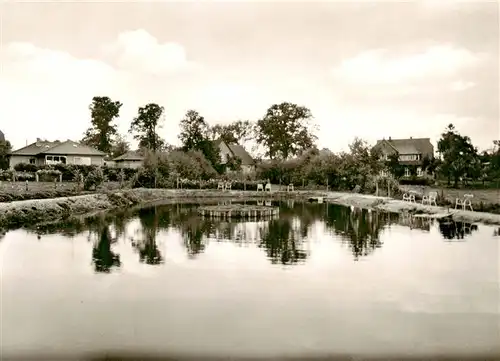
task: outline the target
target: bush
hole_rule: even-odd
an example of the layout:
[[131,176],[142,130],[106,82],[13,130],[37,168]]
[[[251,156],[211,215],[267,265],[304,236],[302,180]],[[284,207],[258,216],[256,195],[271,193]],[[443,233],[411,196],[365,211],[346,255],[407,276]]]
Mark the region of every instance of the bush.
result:
[[412,177],[408,178],[403,178],[398,181],[402,185],[413,185],[430,186],[434,184],[434,180],[430,178],[423,178]]
[[94,190],[102,184],[105,180],[104,174],[101,168],[97,168],[93,170],[85,177],[84,182],[84,190]]

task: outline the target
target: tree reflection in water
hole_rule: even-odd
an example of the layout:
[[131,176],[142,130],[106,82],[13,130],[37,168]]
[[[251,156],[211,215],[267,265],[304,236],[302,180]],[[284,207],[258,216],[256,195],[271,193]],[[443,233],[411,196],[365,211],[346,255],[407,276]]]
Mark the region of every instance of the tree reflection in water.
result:
[[279,264],[288,265],[302,263],[306,260],[308,255],[307,252],[300,248],[303,243],[303,238],[301,234],[301,227],[300,222],[296,223],[291,218],[283,218],[285,219],[270,220],[268,225],[260,230],[261,240],[259,244],[259,247],[265,248],[268,257],[273,264]]
[[334,205],[327,205],[328,211],[325,218],[326,228],[341,236],[343,243],[346,243],[351,249],[355,260],[359,260],[360,257],[367,256],[372,253],[375,249],[382,247],[382,243],[379,237],[381,230],[397,220],[397,215],[392,215],[388,213],[380,213],[357,208],[350,208]]
[[156,238],[158,231],[158,222],[157,207],[152,207],[139,210],[138,215],[141,227],[142,238],[133,240],[131,244],[135,247],[139,254],[139,261],[151,265],[157,265],[163,263],[163,258],[159,250],[156,242]]
[[439,228],[440,232],[445,240],[463,240],[467,236],[473,234],[471,233],[478,230],[478,226],[470,223],[465,222],[461,222],[455,221],[451,219],[438,219]]
[[113,267],[121,267],[120,256],[112,251],[111,246],[114,241],[111,236],[110,230],[108,225],[101,225],[100,230],[98,233],[98,238],[93,247],[92,254],[92,259],[94,264],[94,268],[96,272],[109,273]]
[[[152,265],[162,264],[164,258],[159,249],[157,237],[160,231],[173,229],[181,235],[182,242],[190,259],[205,251],[209,240],[214,240],[218,242],[227,241],[240,245],[256,244],[263,249],[272,263],[288,265],[304,263],[308,257],[305,239],[309,237],[310,230],[315,222],[323,222],[327,230],[341,238],[341,242],[350,248],[355,260],[369,255],[376,249],[381,247],[380,233],[386,227],[394,223],[429,231],[434,221],[405,214],[401,215],[375,212],[329,204],[305,203],[289,201],[279,203],[274,201],[273,206],[280,206],[280,214],[278,219],[257,221],[232,221],[203,218],[198,215],[196,204],[185,204],[165,205],[139,209],[134,209],[87,218],[72,219],[57,223],[36,226],[29,230],[38,234],[61,233],[66,236],[72,237],[80,233],[89,232],[89,241],[95,242],[92,251],[92,258],[97,272],[109,272],[111,268],[120,266],[120,257],[112,252],[113,234],[115,238],[126,239],[128,226],[132,220],[139,220],[140,228],[132,241],[132,245],[138,252],[140,262]],[[476,225],[448,220],[436,222],[443,237],[448,240],[463,238],[477,229]],[[500,235],[500,229],[494,234]]]

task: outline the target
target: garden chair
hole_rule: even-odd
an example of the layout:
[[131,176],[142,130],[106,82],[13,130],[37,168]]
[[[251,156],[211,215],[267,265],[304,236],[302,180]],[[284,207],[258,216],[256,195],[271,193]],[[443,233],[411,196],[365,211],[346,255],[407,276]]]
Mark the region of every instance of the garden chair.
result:
[[263,206],[264,202],[263,200],[258,200],[257,203],[258,206]]
[[222,182],[218,182],[218,186],[217,189],[220,190],[218,189],[224,190],[225,186],[224,188],[224,183]]
[[271,200],[266,200],[265,202],[265,206],[272,206],[272,204]]
[[257,184],[257,192],[260,191],[264,191],[264,187],[262,183],[258,183],[260,184]]
[[471,211],[473,211],[472,202],[473,194],[466,194],[462,197],[464,198],[456,198],[455,208],[456,210],[459,206],[460,207],[464,210],[468,209],[469,207]]
[[416,192],[411,190],[406,192],[403,195],[403,201],[407,201],[411,203],[411,202],[415,203],[416,202],[415,195]]
[[290,183],[287,187],[287,192],[292,192],[294,191],[294,187],[293,183]]
[[226,182],[225,185],[225,190],[230,191],[232,186],[232,183],[230,182]]
[[265,191],[267,191],[271,192],[271,183],[267,183],[265,187]]
[[437,206],[437,201],[436,203],[437,197],[437,192],[433,191],[427,195],[423,195],[422,200],[422,204],[428,203],[426,204],[430,205],[434,205]]

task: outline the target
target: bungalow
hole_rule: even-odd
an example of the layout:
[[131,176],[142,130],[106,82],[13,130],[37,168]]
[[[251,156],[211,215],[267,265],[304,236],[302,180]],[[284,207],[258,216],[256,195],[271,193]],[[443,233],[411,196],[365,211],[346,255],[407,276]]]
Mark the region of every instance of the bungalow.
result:
[[21,163],[26,163],[38,165],[71,164],[82,165],[103,165],[106,154],[94,148],[69,140],[63,142],[59,141],[49,141],[38,138],[36,142],[14,151],[9,154],[9,167],[13,169],[15,165]]
[[222,164],[226,164],[231,157],[235,157],[241,159],[241,168],[244,173],[249,173],[255,170],[256,166],[255,161],[245,149],[244,147],[238,144],[228,144],[221,139],[214,142],[215,146],[219,149]]
[[142,166],[144,160],[144,156],[142,155],[137,151],[130,151],[120,156],[113,159],[115,166],[119,168],[129,168],[136,169]]
[[409,139],[392,139],[390,137],[387,139],[378,140],[374,148],[381,151],[383,160],[388,160],[391,155],[397,154],[400,164],[407,166],[405,169],[405,176],[410,176],[410,170],[408,166],[417,166],[417,175],[421,176],[425,175],[422,169],[423,161],[426,157],[430,159],[434,158],[434,147],[430,141],[430,138],[414,138],[410,137]]

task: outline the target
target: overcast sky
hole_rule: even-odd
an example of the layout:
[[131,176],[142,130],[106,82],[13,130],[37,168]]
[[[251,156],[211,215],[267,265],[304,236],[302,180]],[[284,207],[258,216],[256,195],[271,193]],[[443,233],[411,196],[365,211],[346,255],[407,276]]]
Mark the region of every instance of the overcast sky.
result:
[[319,145],[336,151],[344,149],[356,135],[372,142],[383,137],[430,137],[434,145],[445,125],[452,123],[482,149],[489,147],[493,139],[499,139],[499,25],[498,2],[455,3],[442,0],[415,3],[387,2],[340,3],[336,2],[258,2],[78,3],[9,3],[0,5],[2,20],[2,36],[0,86],[0,128],[16,149],[39,138],[79,140],[89,124],[89,103],[94,95],[105,95],[124,103],[118,123],[121,131],[126,132],[139,106],[154,101],[166,107],[166,119],[161,134],[171,143],[177,143],[178,123],[188,109],[197,109],[211,124],[228,122],[238,119],[259,119],[271,104],[283,101],[295,102],[310,108],[319,127]]

